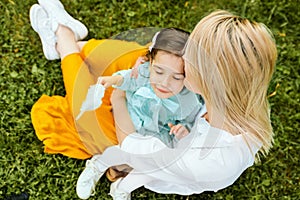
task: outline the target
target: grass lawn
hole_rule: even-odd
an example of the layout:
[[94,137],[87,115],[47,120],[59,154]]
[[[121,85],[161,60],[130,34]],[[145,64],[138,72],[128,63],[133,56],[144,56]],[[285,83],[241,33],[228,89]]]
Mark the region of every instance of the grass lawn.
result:
[[[190,196],[168,195],[158,194],[142,188],[135,191],[132,195],[132,199],[265,199],[299,199],[300,193],[300,181],[299,154],[300,150],[299,137],[300,121],[299,102],[300,94],[299,90],[300,80],[300,35],[300,5],[299,0],[221,0],[175,1],[146,1],[138,0],[134,1],[116,0],[109,1],[91,0],[61,0],[70,13],[86,24],[89,29],[89,38],[107,38],[126,30],[141,27],[176,27],[191,31],[198,21],[209,12],[216,9],[225,9],[257,21],[265,23],[273,32],[276,38],[279,55],[276,71],[269,89],[270,94],[276,91],[276,95],[270,97],[272,121],[275,135],[274,140],[274,146],[268,156],[244,172],[240,178],[231,186],[216,193],[210,192]],[[29,20],[29,7],[38,1],[31,0],[0,0],[1,25],[0,46],[1,51],[0,68],[0,162],[0,200],[10,193],[29,192],[31,200],[54,199],[77,199],[75,187],[77,179],[86,161],[73,159],[60,155],[49,155],[44,153],[42,143],[37,139],[31,123],[30,112],[32,106],[42,94],[53,95],[65,95],[59,61],[47,61],[42,54],[41,44],[37,35],[31,28]],[[102,178],[96,189],[96,196],[90,199],[109,199],[109,183],[106,178]]]

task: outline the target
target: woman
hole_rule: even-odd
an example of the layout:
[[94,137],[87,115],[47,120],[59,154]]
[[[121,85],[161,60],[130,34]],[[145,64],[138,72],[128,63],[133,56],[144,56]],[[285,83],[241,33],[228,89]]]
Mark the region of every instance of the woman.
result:
[[145,140],[137,133],[130,134],[124,139],[121,145],[107,148],[102,155],[98,155],[96,171],[101,174],[110,166],[126,163],[134,169],[126,177],[118,180],[111,185],[111,194],[114,199],[130,199],[130,193],[135,189],[141,186],[160,193],[173,193],[185,195],[207,191],[217,191],[230,185],[249,167],[253,165],[256,157],[258,158],[260,153],[266,156],[272,144],[273,137],[267,98],[267,89],[273,73],[277,56],[276,46],[272,35],[268,28],[262,24],[250,21],[225,11],[216,11],[203,18],[194,29],[187,44],[184,57],[186,77],[185,86],[194,92],[202,95],[206,103],[207,112],[200,113],[189,135],[179,141],[177,148],[173,149],[168,148],[156,138],[152,138]]

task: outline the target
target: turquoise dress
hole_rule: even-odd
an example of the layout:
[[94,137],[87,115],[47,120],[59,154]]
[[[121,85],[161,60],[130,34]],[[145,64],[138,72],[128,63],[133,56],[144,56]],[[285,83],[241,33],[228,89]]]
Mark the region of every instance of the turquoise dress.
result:
[[177,124],[183,124],[189,131],[193,124],[197,114],[203,105],[203,101],[201,97],[185,88],[178,94],[166,99],[162,99],[156,96],[150,84],[149,77],[150,74],[149,69],[149,62],[146,62],[138,67],[139,74],[137,79],[130,77],[131,69],[127,70],[123,70],[116,73],[113,75],[121,75],[124,79],[122,85],[114,88],[117,88],[126,91],[127,107],[132,120],[137,132],[143,135],[150,135],[158,138],[168,146],[172,148],[177,144],[177,140],[174,136],[169,134],[170,128],[168,127],[168,123]]

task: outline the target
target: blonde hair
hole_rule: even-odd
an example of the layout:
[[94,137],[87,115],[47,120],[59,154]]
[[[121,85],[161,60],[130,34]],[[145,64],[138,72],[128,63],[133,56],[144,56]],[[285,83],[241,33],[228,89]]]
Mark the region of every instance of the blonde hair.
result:
[[273,73],[277,56],[276,46],[272,35],[268,28],[263,24],[250,21],[225,11],[215,11],[202,19],[197,25],[191,35],[186,48],[186,53],[184,57],[186,60],[186,67],[190,67],[194,74],[199,80],[198,85],[204,98],[212,108],[214,113],[218,113],[217,120],[223,119],[223,126],[232,133],[240,134],[249,133],[254,141],[263,147],[259,150],[264,156],[268,153],[273,141],[273,133],[270,120],[270,114],[267,96],[267,89]]

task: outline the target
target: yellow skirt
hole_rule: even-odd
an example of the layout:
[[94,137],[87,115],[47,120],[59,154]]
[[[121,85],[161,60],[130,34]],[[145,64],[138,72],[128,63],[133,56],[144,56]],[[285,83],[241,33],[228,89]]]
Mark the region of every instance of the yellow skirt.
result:
[[114,122],[110,100],[112,89],[107,89],[103,98],[101,107],[94,111],[88,111],[76,122],[74,118],[78,115],[81,105],[85,98],[89,87],[94,84],[99,76],[108,76],[117,71],[132,67],[139,56],[145,55],[147,48],[136,43],[117,40],[97,40],[93,39],[88,41],[80,53],[76,53],[69,55],[63,59],[61,64],[66,93],[66,97],[44,95],[33,105],[31,113],[32,123],[38,139],[42,141],[44,145],[44,152],[52,154],[62,154],[69,157],[81,159],[85,159],[91,157],[91,155],[102,153],[107,147],[118,144],[115,129]]

